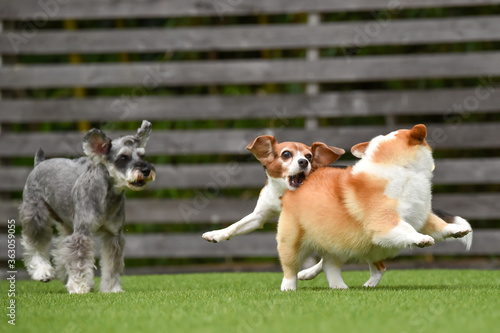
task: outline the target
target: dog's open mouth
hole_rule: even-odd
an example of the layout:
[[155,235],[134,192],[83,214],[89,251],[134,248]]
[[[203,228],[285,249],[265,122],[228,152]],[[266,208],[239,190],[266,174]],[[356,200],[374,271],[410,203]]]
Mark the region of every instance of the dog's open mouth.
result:
[[289,176],[289,185],[292,187],[298,187],[302,185],[306,177],[305,173],[303,172],[301,172],[297,174],[292,176]]
[[146,181],[144,180],[138,180],[134,182],[131,182],[129,183],[131,187],[132,186],[137,188],[144,187],[146,185]]

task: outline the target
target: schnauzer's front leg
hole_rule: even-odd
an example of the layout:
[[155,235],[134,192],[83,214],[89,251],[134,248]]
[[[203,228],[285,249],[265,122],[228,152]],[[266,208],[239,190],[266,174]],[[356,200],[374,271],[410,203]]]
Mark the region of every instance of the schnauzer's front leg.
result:
[[123,292],[121,285],[121,278],[120,278],[124,268],[124,259],[123,252],[125,241],[122,231],[120,231],[116,234],[110,233],[105,233],[102,238],[101,257],[101,267],[102,277],[99,289],[102,292]]
[[76,293],[81,294],[90,292],[94,286],[94,243],[92,236],[82,231],[76,230],[73,234],[65,238],[60,248],[59,253],[62,257],[68,276],[68,280],[66,286],[69,293]]

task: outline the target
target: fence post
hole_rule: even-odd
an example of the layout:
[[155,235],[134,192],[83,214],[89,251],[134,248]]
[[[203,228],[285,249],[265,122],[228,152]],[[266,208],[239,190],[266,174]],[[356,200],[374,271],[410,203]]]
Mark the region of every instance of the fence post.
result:
[[[310,27],[319,25],[321,18],[320,14],[316,13],[309,13],[307,19],[307,23]],[[307,83],[306,88],[306,94],[309,96],[313,96],[318,95],[319,91],[319,83]],[[308,48],[307,50],[306,59],[311,62],[318,60],[319,56],[319,50],[315,48]],[[305,123],[305,128],[308,130],[314,130],[318,128],[318,119],[313,117],[307,117]]]
[[[7,194],[0,194],[0,199],[6,199],[10,196]],[[3,22],[4,21],[0,20],[0,33],[4,32],[3,31]],[[3,65],[3,57],[1,53],[0,56],[0,69]],[[6,164],[4,160],[5,159],[0,158],[0,167]],[[0,134],[1,136],[3,129],[4,131],[4,126],[1,122],[0,125]],[[0,90],[0,100],[2,100],[2,90]]]
[[[91,128],[90,122],[81,119],[78,123],[78,127],[79,131],[83,132],[87,132]],[[86,91],[84,87],[74,87],[73,94],[75,98],[84,98],[86,95]],[[67,30],[77,30],[77,24],[75,20],[64,20],[64,28]],[[69,54],[69,60],[70,64],[76,64],[81,63],[81,58],[79,54]]]

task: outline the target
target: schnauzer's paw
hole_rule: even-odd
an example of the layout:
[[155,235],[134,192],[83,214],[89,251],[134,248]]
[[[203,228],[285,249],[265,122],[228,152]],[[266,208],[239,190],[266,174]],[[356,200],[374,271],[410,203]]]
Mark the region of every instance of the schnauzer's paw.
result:
[[434,239],[430,236],[426,235],[422,235],[422,238],[414,244],[418,247],[422,248],[434,245],[435,243]]
[[83,294],[88,293],[93,289],[93,285],[88,283],[83,282],[77,283],[71,279],[70,278],[66,286],[69,293],[72,294]]
[[53,267],[49,265],[40,265],[33,271],[32,275],[32,279],[35,280],[40,281],[45,283],[50,281],[54,279],[55,277],[55,271]]
[[125,292],[121,287],[120,285],[116,285],[110,288],[106,287],[102,287],[100,288],[100,292],[107,293],[118,293]]
[[228,238],[230,237],[226,234],[219,231],[211,231],[203,234],[202,237],[206,240],[210,242],[216,243],[230,239]]

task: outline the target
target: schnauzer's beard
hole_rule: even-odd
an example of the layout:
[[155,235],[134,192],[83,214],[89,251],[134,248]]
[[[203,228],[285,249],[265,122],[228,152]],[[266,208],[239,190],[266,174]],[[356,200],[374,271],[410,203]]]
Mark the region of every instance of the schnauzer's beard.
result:
[[150,175],[146,178],[141,171],[137,169],[135,169],[127,173],[127,187],[132,190],[136,191],[140,191],[146,188],[148,182],[153,181],[154,181],[156,177],[156,173],[153,169],[150,171]]
[[124,174],[116,169],[116,167],[112,164],[107,164],[106,167],[110,175],[114,180],[115,184],[114,186],[118,191],[122,191],[128,188],[129,189],[135,191],[141,191],[145,189],[149,181],[154,181],[156,177],[156,173],[154,169],[151,169],[149,177],[145,177],[139,169],[134,169],[128,170],[126,174]]

